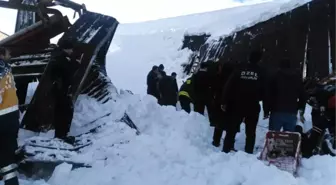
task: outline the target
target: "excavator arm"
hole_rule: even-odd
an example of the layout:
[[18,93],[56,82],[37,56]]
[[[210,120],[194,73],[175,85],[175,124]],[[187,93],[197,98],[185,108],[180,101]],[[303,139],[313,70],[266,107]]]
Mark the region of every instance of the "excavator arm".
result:
[[[12,59],[10,63],[16,84],[20,107],[22,112],[26,108],[25,115],[22,120],[21,125],[26,129],[37,132],[52,129],[55,123],[53,114],[55,111],[55,96],[51,88],[53,82],[50,78],[50,73],[54,65],[52,66],[51,53],[60,46],[50,44],[50,40],[58,35],[63,34],[58,43],[60,43],[64,40],[71,40],[74,44],[74,54],[73,58],[77,58],[77,53],[81,63],[74,73],[71,85],[70,93],[74,103],[80,94],[85,94],[93,98],[102,103],[111,100],[114,93],[114,89],[112,84],[106,73],[105,65],[107,52],[119,21],[112,17],[92,12],[86,10],[85,5],[72,2],[68,0],[14,0],[6,1],[0,0],[0,7],[9,8],[18,10],[16,24],[15,33],[0,41],[0,46],[5,47],[11,50]],[[63,16],[59,10],[50,7],[59,6],[71,8],[80,14],[79,18],[72,25],[68,20],[67,16]],[[38,86],[31,100],[26,101],[28,85],[30,82],[39,80]]]
[[[0,7],[6,8],[19,10],[23,10],[33,12],[38,12],[39,10],[40,9],[36,6],[24,4],[21,4],[21,2],[16,0],[5,1],[1,0],[0,1]],[[62,17],[62,13],[59,11],[55,9],[47,8],[45,11],[46,13],[60,16],[61,17]]]

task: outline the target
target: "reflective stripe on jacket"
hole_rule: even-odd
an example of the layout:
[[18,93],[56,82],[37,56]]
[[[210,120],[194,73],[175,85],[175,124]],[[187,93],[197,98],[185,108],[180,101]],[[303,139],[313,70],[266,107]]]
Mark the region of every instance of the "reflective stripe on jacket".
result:
[[2,60],[0,60],[0,116],[3,115],[13,112],[17,110],[18,110],[18,98],[16,93],[16,89],[13,75],[12,74],[11,67],[7,63]]

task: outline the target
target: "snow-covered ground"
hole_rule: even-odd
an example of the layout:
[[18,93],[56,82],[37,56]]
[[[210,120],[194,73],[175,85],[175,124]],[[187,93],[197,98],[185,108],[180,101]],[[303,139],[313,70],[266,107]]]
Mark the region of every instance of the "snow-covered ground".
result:
[[[243,25],[249,25],[294,7],[295,3],[284,4],[273,2],[226,10],[134,24],[120,25],[110,48],[107,65],[108,74],[116,87],[133,91],[135,96],[124,92],[116,96],[115,100],[101,106],[94,100],[81,95],[75,107],[76,111],[70,134],[74,134],[83,130],[83,124],[112,111],[112,114],[95,122],[96,125],[106,123],[95,135],[85,136],[93,140],[93,145],[83,149],[81,153],[72,156],[72,160],[85,162],[92,165],[92,168],[81,168],[71,171],[71,166],[64,164],[58,167],[49,181],[35,181],[21,177],[22,185],[72,185],[76,184],[87,185],[136,185],[186,185],[190,184],[205,185],[255,185],[329,185],[336,183],[336,159],[329,156],[316,156],[309,159],[303,159],[298,178],[273,166],[267,166],[257,159],[267,128],[267,120],[260,120],[258,125],[255,155],[251,155],[241,152],[226,154],[220,152],[221,148],[216,148],[211,145],[213,130],[210,126],[207,118],[196,113],[187,114],[183,111],[178,111],[173,107],[159,106],[154,98],[146,95],[146,76],[153,65],[164,64],[168,74],[174,71],[178,73],[180,83],[183,78],[181,64],[186,61],[191,51],[186,50],[179,51],[184,32],[209,32],[215,35],[229,34]],[[118,121],[126,111],[142,133],[138,135],[124,123]],[[237,136],[236,149],[243,150],[245,137],[243,129]],[[311,127],[309,109],[306,113],[306,128]],[[43,135],[53,136],[51,132]]]

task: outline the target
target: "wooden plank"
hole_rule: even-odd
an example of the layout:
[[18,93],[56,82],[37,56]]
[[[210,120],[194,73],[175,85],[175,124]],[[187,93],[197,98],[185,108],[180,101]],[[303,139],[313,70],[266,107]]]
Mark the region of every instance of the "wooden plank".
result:
[[308,33],[308,21],[306,18],[309,14],[307,6],[302,6],[294,10],[293,12],[292,10],[290,16],[290,21],[288,29],[289,36],[288,49],[289,55],[292,62],[292,67],[296,69],[298,69],[302,72],[303,67],[304,63],[305,55],[306,37]]
[[275,57],[276,49],[276,32],[274,32],[275,23],[275,19],[271,19],[263,28],[263,32],[261,36],[261,42],[264,49],[263,50],[263,57],[261,63],[262,66],[267,69],[267,70],[271,75],[275,69],[275,65],[274,64],[276,60],[276,55]]
[[227,36],[229,37],[224,38],[222,46],[225,46],[225,48],[220,60],[224,62],[232,61],[233,59],[231,55],[232,40],[232,36]]
[[242,40],[244,35],[244,31],[240,31],[235,34],[234,34],[233,38],[233,42],[231,46],[231,56],[234,60],[245,63],[247,61],[246,58],[246,53],[244,52],[244,48],[247,47],[243,45],[243,41]]
[[329,63],[328,50],[328,13],[327,15],[328,10],[326,1],[312,1],[310,5],[310,11],[309,18],[310,28],[308,46],[310,50],[310,58],[308,66],[308,70],[307,74],[310,76],[314,76],[317,73],[319,77],[323,77],[328,76],[329,72],[329,68],[328,61]]
[[287,50],[289,41],[288,36],[289,20],[290,14],[282,14],[282,16],[277,17],[274,27],[276,27],[275,33],[276,41],[275,52],[274,64],[274,68],[278,68],[279,66],[280,61],[285,58],[289,58]]
[[331,58],[332,68],[335,73],[336,66],[335,57],[336,48],[335,47],[335,12],[336,5],[335,4],[335,0],[329,0],[328,3],[328,21],[329,33],[330,37],[329,39],[331,46],[330,50],[331,52]]

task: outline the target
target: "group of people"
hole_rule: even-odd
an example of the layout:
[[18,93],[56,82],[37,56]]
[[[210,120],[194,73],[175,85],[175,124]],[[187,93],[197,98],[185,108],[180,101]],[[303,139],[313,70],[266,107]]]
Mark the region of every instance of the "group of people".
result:
[[175,106],[178,100],[177,98],[178,88],[176,77],[177,75],[174,71],[170,76],[165,73],[163,64],[158,65],[160,66],[153,66],[152,69],[147,76],[147,94],[151,95],[157,98],[160,105],[168,105]]
[[[186,80],[180,88],[177,97],[182,109],[189,113],[191,112],[191,104],[193,105],[194,111],[204,115],[205,107],[208,113],[209,121],[211,126],[215,127],[213,137],[212,145],[219,147],[223,132],[226,131],[222,152],[236,151],[234,147],[236,133],[240,132],[240,126],[243,121],[245,124],[245,131],[246,137],[245,152],[249,153],[253,153],[256,137],[256,130],[261,110],[263,110],[263,119],[269,119],[269,130],[276,131],[286,131],[293,132],[302,130],[297,124],[297,122],[305,123],[304,115],[307,101],[311,95],[307,93],[303,80],[299,71],[293,70],[291,62],[288,58],[284,58],[279,61],[278,69],[272,75],[259,64],[262,58],[263,51],[253,51],[250,55],[247,63],[240,63],[236,61],[208,61],[200,64],[199,70]],[[329,106],[324,104],[324,109],[328,109],[329,115],[334,120],[335,105],[329,102]],[[324,102],[335,101],[335,85],[331,93],[326,97],[322,98]],[[322,122],[313,118],[314,130],[320,131],[316,135],[321,136],[321,128],[315,128]],[[309,140],[318,140],[313,133]],[[311,114],[316,117],[322,115],[320,112]],[[176,102],[174,101],[171,105],[175,106]],[[314,113],[317,110],[313,109]],[[310,147],[309,151],[313,150]]]

